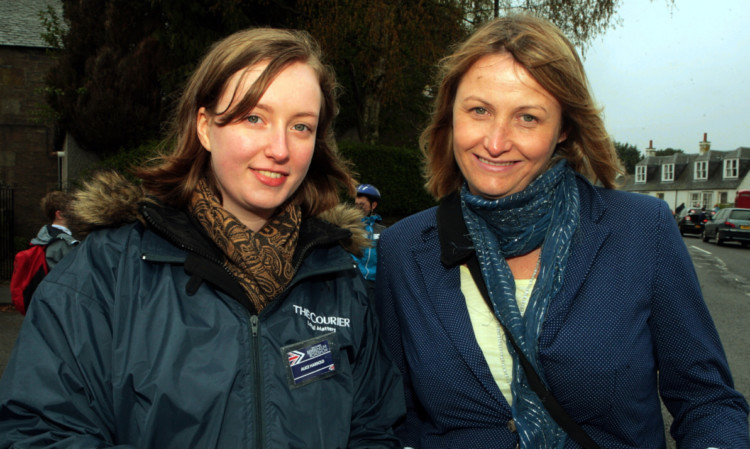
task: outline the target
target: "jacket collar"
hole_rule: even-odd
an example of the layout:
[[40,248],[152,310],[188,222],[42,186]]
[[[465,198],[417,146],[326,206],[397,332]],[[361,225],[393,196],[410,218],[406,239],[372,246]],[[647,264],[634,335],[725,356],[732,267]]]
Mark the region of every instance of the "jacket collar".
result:
[[460,195],[457,190],[445,198],[438,207],[437,212],[438,236],[440,244],[441,256],[441,260],[443,264],[449,267],[459,265],[464,262],[474,254],[473,244],[468,235],[468,231],[463,218],[460,202]]
[[[224,256],[220,249],[212,242],[192,215],[182,210],[154,202],[143,202],[140,207],[141,214],[147,223],[148,227],[174,245],[187,251],[217,262],[223,261]],[[307,218],[302,221],[298,243],[292,260],[296,269],[310,250],[316,247],[334,244],[351,237],[351,231],[339,227],[331,223],[315,218]]]

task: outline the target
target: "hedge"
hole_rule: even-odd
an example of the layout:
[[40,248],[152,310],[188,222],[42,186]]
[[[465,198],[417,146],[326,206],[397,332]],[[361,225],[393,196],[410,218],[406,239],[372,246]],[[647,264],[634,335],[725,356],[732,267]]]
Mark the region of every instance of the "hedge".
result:
[[[419,149],[367,144],[343,141],[339,143],[339,150],[343,157],[352,163],[358,182],[372,184],[378,188],[382,195],[382,199],[378,206],[377,211],[388,224],[406,216],[430,207],[436,204],[432,197],[426,193],[423,186],[424,182],[421,174],[422,156]],[[129,176],[129,168],[142,162],[155,155],[158,142],[151,141],[133,149],[123,150],[105,159],[101,163],[81,175],[85,178],[98,169],[113,169]],[[344,200],[353,202],[353,198],[344,198]]]
[[357,180],[361,183],[373,184],[381,193],[382,198],[376,211],[383,217],[385,222],[391,222],[435,205],[436,203],[424,188],[424,180],[421,173],[422,167],[422,154],[418,149],[349,142],[339,142],[339,149],[342,155],[353,164]]

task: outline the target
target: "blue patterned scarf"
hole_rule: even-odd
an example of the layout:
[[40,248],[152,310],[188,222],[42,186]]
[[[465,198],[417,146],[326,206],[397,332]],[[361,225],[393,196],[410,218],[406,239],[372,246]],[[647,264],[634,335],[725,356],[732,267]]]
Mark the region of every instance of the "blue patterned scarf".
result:
[[[465,184],[461,193],[462,213],[481,267],[495,315],[511,334],[543,381],[547,383],[539,358],[538,349],[539,337],[550,299],[559,291],[562,283],[571,241],[579,221],[579,197],[574,171],[563,160],[544,172],[523,191],[495,200],[489,200],[470,194]],[[508,343],[508,349],[514,360],[512,390],[513,397],[512,412],[519,435],[521,448],[563,448],[567,435],[554,421],[528,382],[513,348]],[[505,259],[526,254],[542,245],[538,275],[525,314],[521,315],[516,299],[514,278]]]

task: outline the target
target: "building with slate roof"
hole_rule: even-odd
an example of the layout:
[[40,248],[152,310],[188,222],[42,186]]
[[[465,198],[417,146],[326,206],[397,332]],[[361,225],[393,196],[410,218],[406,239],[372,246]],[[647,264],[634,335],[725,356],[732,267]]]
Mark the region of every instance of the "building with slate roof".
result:
[[54,123],[40,112],[46,107],[42,93],[45,76],[52,66],[53,60],[41,36],[44,30],[39,13],[51,5],[62,17],[62,3],[58,0],[0,0],[0,189],[3,193],[0,197],[11,197],[10,203],[0,202],[0,251],[0,278],[7,278],[10,273],[6,261],[8,256],[37,232],[46,219],[40,210],[39,201],[48,191],[62,187],[61,176],[61,162],[54,142],[55,132]]
[[737,191],[750,189],[750,148],[742,147],[727,151],[712,150],[706,134],[699,144],[699,154],[683,154],[679,153],[668,156],[655,156],[651,143],[646,150],[646,157],[636,164],[635,175],[629,176],[623,190],[651,195],[665,200],[673,211],[683,203],[686,207],[704,207],[708,210],[720,204],[726,205],[734,202]]

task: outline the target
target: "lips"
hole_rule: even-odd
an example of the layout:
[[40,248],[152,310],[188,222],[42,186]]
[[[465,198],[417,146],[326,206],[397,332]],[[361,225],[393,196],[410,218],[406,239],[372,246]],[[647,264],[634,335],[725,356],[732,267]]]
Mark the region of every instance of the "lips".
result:
[[283,175],[281,173],[264,170],[256,170],[256,172],[263,176],[274,179],[281,178]]
[[478,160],[482,163],[487,165],[499,167],[507,167],[515,164],[517,162],[513,161],[491,161],[481,157],[477,156]]
[[255,173],[257,179],[263,184],[270,187],[277,187],[282,185],[288,175],[283,173],[273,171],[257,169],[252,171]]

